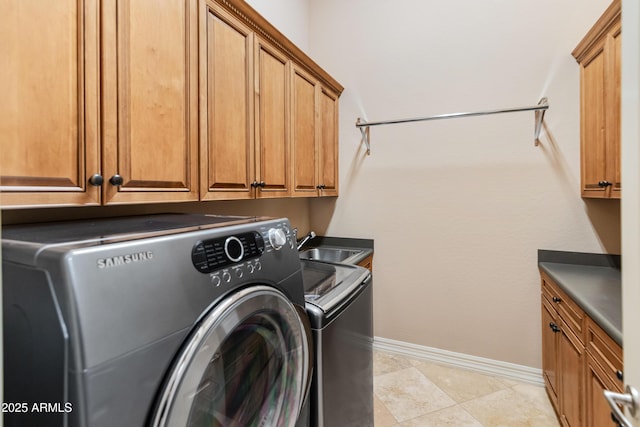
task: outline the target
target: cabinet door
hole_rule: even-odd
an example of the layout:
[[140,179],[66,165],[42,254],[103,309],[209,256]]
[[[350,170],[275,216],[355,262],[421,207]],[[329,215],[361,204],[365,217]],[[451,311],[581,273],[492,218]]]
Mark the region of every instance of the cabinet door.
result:
[[546,386],[547,392],[554,407],[558,412],[558,381],[557,370],[558,336],[559,327],[557,319],[557,313],[546,299],[543,296],[542,301],[542,361],[543,377]]
[[560,403],[561,417],[561,421],[565,427],[581,427],[583,424],[583,376],[584,346],[578,339],[565,322],[559,316],[560,330],[560,336],[558,346],[558,357],[559,391],[558,398]]
[[249,29],[230,16],[222,9],[212,9],[202,1],[200,36],[201,40],[201,87],[207,96],[202,98],[201,107],[201,199],[206,200],[233,199],[246,199],[254,197],[254,189],[251,184],[255,181],[254,174],[254,125],[253,58],[253,35]]
[[292,66],[292,101],[291,105],[292,125],[292,150],[293,190],[292,195],[305,197],[316,196],[318,192],[318,178],[317,169],[318,165],[316,149],[317,145],[316,102],[316,80],[297,67]]
[[613,2],[607,10],[572,53],[580,64],[581,79],[581,176],[582,196],[592,198],[620,198],[621,192],[620,159],[620,123],[621,37],[620,6],[619,2]]
[[99,172],[98,97],[99,93],[98,58],[98,7],[95,0],[61,0],[44,4],[34,1],[4,0],[0,17],[0,34],[3,63],[0,69],[0,91],[2,98],[0,105],[0,180],[1,202],[3,206],[64,205],[98,204],[100,195],[99,189],[88,184],[88,177]]
[[[105,203],[156,202],[198,200],[197,91],[197,0],[122,0],[103,3],[103,56],[104,60],[103,97],[104,131],[103,148],[105,179]],[[121,176],[121,184],[116,183],[117,176]]]
[[591,355],[587,354],[586,363],[585,393],[586,421],[586,426],[591,427],[614,426],[611,416],[611,409],[603,394],[604,390],[609,390],[621,393],[621,387],[616,384],[613,379],[606,375],[604,371]]
[[319,158],[318,165],[318,171],[320,191],[321,196],[338,196],[338,176],[339,172],[338,165],[338,96],[325,88],[323,86],[320,90],[319,102],[320,104],[320,131],[318,153]]
[[286,57],[260,38],[256,38],[255,62],[256,112],[256,127],[255,131],[256,147],[256,179],[260,185],[256,190],[256,196],[261,198],[274,197],[284,197],[289,195],[290,185],[290,174],[289,161],[290,151],[288,121],[289,83],[289,62]]
[[598,184],[606,179],[607,156],[606,113],[606,105],[605,100],[606,84],[605,75],[607,62],[603,43],[592,50],[592,53],[581,63],[581,173],[582,197],[607,197],[608,188]]

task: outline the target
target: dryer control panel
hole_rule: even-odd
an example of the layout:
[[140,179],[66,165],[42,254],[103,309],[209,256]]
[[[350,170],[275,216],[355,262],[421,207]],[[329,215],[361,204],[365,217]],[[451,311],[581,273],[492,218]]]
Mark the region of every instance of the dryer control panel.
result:
[[263,236],[259,232],[256,231],[240,234],[200,241],[197,242],[192,249],[191,256],[192,262],[196,269],[202,273],[209,273],[232,264],[246,260],[258,257],[263,254],[265,247]]

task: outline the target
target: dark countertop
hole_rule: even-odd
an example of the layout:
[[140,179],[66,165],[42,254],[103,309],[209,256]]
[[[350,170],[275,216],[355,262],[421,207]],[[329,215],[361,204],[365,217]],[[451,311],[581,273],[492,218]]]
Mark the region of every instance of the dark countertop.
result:
[[598,254],[585,254],[581,253],[538,250],[538,263],[540,270],[545,272],[564,291],[615,341],[622,347],[622,314],[620,257],[616,255]]
[[352,249],[361,249],[364,251],[359,256],[351,261],[351,263],[356,264],[363,260],[374,252],[374,239],[350,238],[323,236],[317,236],[317,237],[308,241],[301,250],[305,250],[311,248],[326,247]]

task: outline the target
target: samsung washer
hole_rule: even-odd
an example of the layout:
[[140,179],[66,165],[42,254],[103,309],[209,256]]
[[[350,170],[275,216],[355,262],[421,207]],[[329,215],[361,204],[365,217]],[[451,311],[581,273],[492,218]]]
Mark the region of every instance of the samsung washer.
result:
[[4,399],[13,406],[4,415],[5,426],[209,426],[299,426],[308,424],[307,402],[312,366],[312,340],[305,311],[302,278],[294,236],[287,219],[169,214],[4,227],[2,236],[4,333]]

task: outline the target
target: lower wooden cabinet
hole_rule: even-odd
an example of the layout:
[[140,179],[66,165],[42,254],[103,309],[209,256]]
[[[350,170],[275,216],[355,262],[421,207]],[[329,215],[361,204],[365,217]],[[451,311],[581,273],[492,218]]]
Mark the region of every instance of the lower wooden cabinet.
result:
[[622,348],[585,313],[546,274],[542,273],[542,369],[547,393],[563,427],[604,427],[616,425],[612,419],[610,409],[603,395],[604,390],[622,392],[623,384]]
[[373,255],[372,253],[371,255],[370,255],[358,263],[357,265],[368,269],[370,271],[372,271]]
[[559,381],[559,391],[558,398],[560,411],[559,413],[561,422],[564,426],[579,427],[583,425],[584,416],[583,411],[584,401],[581,397],[583,389],[584,346],[580,340],[560,317],[560,327],[557,357],[557,362]]

